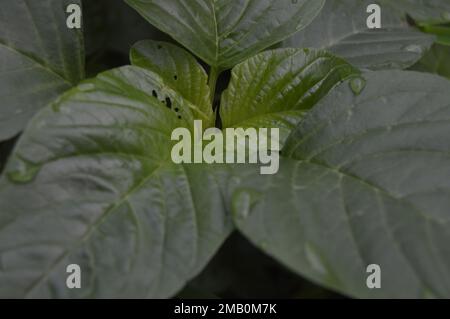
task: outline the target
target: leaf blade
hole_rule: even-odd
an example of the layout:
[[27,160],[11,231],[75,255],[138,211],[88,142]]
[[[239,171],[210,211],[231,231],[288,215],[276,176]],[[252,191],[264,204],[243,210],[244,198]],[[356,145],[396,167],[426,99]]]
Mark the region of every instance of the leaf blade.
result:
[[[404,298],[444,297],[449,295],[450,279],[446,270],[449,263],[446,243],[450,235],[448,224],[448,174],[450,170],[448,128],[450,109],[448,94],[449,82],[439,77],[424,74],[398,71],[385,71],[365,74],[368,86],[357,96],[345,83],[336,89],[307,116],[293,133],[283,149],[284,159],[279,174],[265,180],[253,173],[243,176],[241,185],[234,191],[254,195],[247,213],[242,207],[244,200],[235,197],[234,219],[239,229],[257,245],[295,271],[314,281],[353,297]],[[382,288],[370,290],[366,285],[366,267],[370,264],[379,264],[382,271]],[[280,191],[282,185],[289,185],[288,190]]]
[[21,1],[7,1],[0,10],[1,19],[0,24],[0,78],[2,102],[0,121],[0,139],[7,139],[15,135],[22,130],[28,121],[36,112],[65,90],[80,81],[84,75],[84,58],[83,37],[80,31],[67,29],[65,11],[68,4],[74,3],[81,6],[80,1],[63,1],[47,0],[38,2]]
[[[37,115],[21,138],[0,182],[0,238],[0,295],[7,297],[71,298],[132,297],[170,297],[202,269],[230,232],[231,224],[224,210],[220,179],[228,176],[210,168],[191,165],[175,165],[170,160],[172,128],[188,127],[195,115],[187,102],[175,91],[167,87],[162,78],[155,73],[132,65],[103,73],[94,79],[83,82]],[[67,289],[65,266],[73,263],[80,265],[82,272],[82,289]],[[150,93],[156,89],[160,95],[170,97],[173,107],[180,107],[179,113],[169,108]],[[208,197],[203,194],[205,184],[211,192]]]
[[137,10],[145,18],[156,27],[170,35],[210,65],[223,70],[230,68],[254,54],[284,39],[302,28],[311,22],[321,9],[324,4],[324,0],[299,0],[294,3],[290,0],[270,1],[262,0],[238,1],[221,0],[217,1],[207,0],[199,0],[191,1],[187,4],[177,0],[172,1],[154,0],[150,1],[132,0],[127,0],[127,3]]

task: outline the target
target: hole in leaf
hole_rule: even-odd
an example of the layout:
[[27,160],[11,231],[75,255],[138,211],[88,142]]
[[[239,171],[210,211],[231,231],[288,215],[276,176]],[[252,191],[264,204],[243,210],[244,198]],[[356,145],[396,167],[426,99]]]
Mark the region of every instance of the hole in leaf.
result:
[[174,108],[175,112],[179,112],[179,108],[175,108],[175,110]]
[[178,80],[178,76],[176,75],[174,75],[174,80]]
[[172,107],[172,102],[170,98],[168,97],[166,97],[165,102],[166,106],[171,109]]
[[156,91],[154,90],[152,90],[152,93],[153,97],[158,98],[158,95]]
[[182,118],[179,114],[178,119],[180,119],[181,121]]

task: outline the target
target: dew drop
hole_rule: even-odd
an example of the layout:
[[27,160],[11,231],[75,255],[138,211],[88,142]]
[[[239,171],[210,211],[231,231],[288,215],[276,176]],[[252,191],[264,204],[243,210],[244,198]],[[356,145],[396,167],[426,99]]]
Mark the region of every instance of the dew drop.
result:
[[95,84],[87,82],[86,82],[78,85],[77,89],[82,92],[86,92],[93,91],[95,88]]
[[17,156],[15,161],[13,162],[14,168],[8,171],[7,175],[10,181],[14,183],[21,183],[19,184],[31,182],[35,177],[39,171],[41,167],[40,165],[34,164]]
[[422,54],[424,50],[425,49],[421,46],[416,44],[410,44],[412,45],[408,45],[403,48],[406,51],[412,53]]
[[232,205],[233,211],[237,218],[241,219],[239,220],[244,220],[248,218],[250,214],[252,200],[251,195],[248,191],[244,190],[241,190],[232,195]]
[[350,87],[352,91],[355,95],[359,95],[364,89],[366,85],[366,81],[364,78],[360,77],[356,77],[356,78],[351,79],[350,83]]
[[306,259],[313,270],[323,275],[327,275],[328,273],[327,269],[324,264],[321,257],[317,251],[311,244],[307,243],[305,245],[305,255]]

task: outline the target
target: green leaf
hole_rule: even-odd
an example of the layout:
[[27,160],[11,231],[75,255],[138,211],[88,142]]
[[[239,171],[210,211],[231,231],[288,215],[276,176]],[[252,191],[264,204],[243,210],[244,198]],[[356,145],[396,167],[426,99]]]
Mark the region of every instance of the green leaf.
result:
[[410,69],[424,72],[435,73],[450,79],[450,47],[437,44],[435,44],[429,52],[415,65]]
[[[211,166],[201,165],[174,165],[170,158],[172,129],[179,127],[188,127],[197,116],[194,107],[155,73],[135,66],[129,66],[99,74],[97,78],[83,82],[37,115],[22,136],[0,182],[0,297],[56,297],[60,298],[147,297],[170,297],[202,269],[229,233],[231,224],[225,212],[219,181],[227,176]],[[79,264],[82,271],[81,289],[66,289],[66,267],[70,264]],[[172,108],[162,103],[159,98],[170,99]]]
[[310,47],[328,50],[335,54],[344,58],[349,62],[358,67],[376,70],[396,68],[403,69],[412,65],[422,57],[434,41],[434,37],[420,32],[408,26],[404,18],[405,12],[392,7],[394,2],[380,0],[382,12],[382,29],[368,29],[367,22],[370,13],[366,13],[367,6],[375,2],[371,0],[334,0],[327,2],[321,13],[309,26],[286,41],[283,45],[287,47]]
[[325,1],[321,0],[276,0],[250,0],[246,1],[224,0],[193,0],[189,1],[179,0],[125,0],[154,26],[167,33],[213,67],[224,70],[230,68],[257,53],[285,39],[310,23],[320,11]]
[[438,24],[448,22],[450,21],[450,3],[446,0],[381,0],[381,3],[385,3],[391,6],[400,12],[406,13],[414,19],[417,23],[422,24]]
[[[382,71],[365,74],[367,87],[357,96],[346,82],[331,93],[310,112],[292,134],[285,146],[279,173],[270,177],[260,175],[247,169],[239,172],[240,180],[234,187],[232,204],[235,221],[241,231],[259,247],[298,273],[314,281],[353,297],[450,297],[450,247],[450,217],[448,209],[450,202],[450,82],[434,75],[402,71]],[[381,268],[381,289],[368,289],[366,267],[370,264],[378,264]]]
[[38,1],[22,0],[5,0],[0,7],[0,94],[1,98],[0,113],[0,140],[8,139],[21,131],[34,114],[61,93],[80,81],[84,75],[84,53],[82,33],[78,30],[71,30],[66,27],[66,7],[70,4],[80,4],[80,0],[42,0]]
[[360,73],[345,61],[326,52],[306,49],[280,49],[261,53],[235,67],[232,72],[231,83],[222,96],[221,107],[220,111],[223,127],[254,127],[258,128],[277,127],[281,129],[282,140],[284,140],[300,120],[306,111],[310,109],[334,87],[344,79]]
[[153,41],[143,41],[136,44],[131,51],[131,61],[133,65],[139,66],[155,72],[162,76],[165,82],[171,87],[183,96],[183,98],[195,105],[212,120],[209,126],[214,126],[214,118],[213,109],[210,100],[210,89],[207,83],[208,77],[202,67],[190,53],[172,44],[168,43]]
[[437,36],[436,43],[444,45],[450,46],[450,24],[443,24],[441,25],[425,25],[421,27],[422,31],[427,33],[436,35]]

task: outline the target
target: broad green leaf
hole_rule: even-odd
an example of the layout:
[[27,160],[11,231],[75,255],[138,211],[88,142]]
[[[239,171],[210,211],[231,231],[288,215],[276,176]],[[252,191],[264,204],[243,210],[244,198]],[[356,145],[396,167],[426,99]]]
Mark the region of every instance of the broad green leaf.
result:
[[[366,74],[366,87],[358,96],[346,82],[319,103],[305,118],[292,134],[285,146],[279,173],[270,177],[260,175],[248,169],[240,171],[240,181],[233,187],[232,204],[235,221],[241,231],[259,247],[298,273],[316,282],[354,297],[450,297],[450,217],[448,209],[450,202],[450,82],[434,75],[402,71],[382,71]],[[381,267],[381,289],[368,289],[366,267],[374,263]]]
[[[194,165],[174,165],[170,158],[172,129],[179,127],[189,127],[197,115],[192,105],[155,73],[138,67],[128,66],[101,74],[96,78],[84,82],[61,97],[57,102],[41,111],[32,121],[21,138],[6,168],[0,184],[0,297],[78,298],[129,297],[168,297],[174,295],[190,279],[202,269],[229,233],[231,225],[226,214],[219,183],[226,175],[213,171],[212,166]],[[82,271],[81,289],[67,289],[66,284],[66,267],[70,264],[78,264]],[[171,100],[171,109],[152,94]]]
[[223,127],[277,127],[281,129],[282,141],[286,138],[290,131],[295,127],[306,111],[310,109],[334,87],[347,77],[358,75],[360,72],[343,60],[323,51],[318,51],[306,49],[280,49],[261,53],[233,68],[231,82],[227,90],[223,93],[220,111]]
[[20,132],[35,113],[50,102],[61,93],[80,81],[84,75],[84,55],[83,40],[81,31],[68,29],[66,23],[66,7],[70,4],[80,4],[80,0],[41,0],[37,1],[23,0],[3,0],[0,9],[0,140],[8,139]]
[[321,0],[213,0],[125,0],[146,19],[155,26],[168,34],[210,65],[221,70],[230,68],[264,49],[285,39],[310,23],[320,11],[325,1]]
[[143,41],[136,44],[131,51],[131,61],[133,65],[139,66],[153,71],[163,77],[165,82],[182,95],[188,101],[195,105],[212,119],[210,126],[214,125],[214,118],[213,109],[210,100],[210,89],[207,83],[209,78],[202,67],[190,53],[172,44],[168,43],[153,41]]
[[435,44],[429,52],[415,65],[411,69],[424,72],[435,73],[450,79],[450,46]]
[[368,29],[367,22],[370,13],[366,13],[367,6],[375,2],[371,0],[332,0],[327,2],[321,13],[309,26],[286,41],[283,45],[287,47],[309,47],[328,50],[335,54],[344,58],[354,65],[362,68],[375,69],[407,68],[419,60],[434,41],[434,37],[420,32],[408,26],[405,20],[406,14],[392,7],[393,1],[379,1],[382,11],[382,29]]

